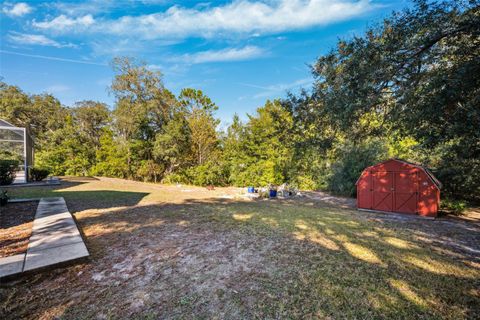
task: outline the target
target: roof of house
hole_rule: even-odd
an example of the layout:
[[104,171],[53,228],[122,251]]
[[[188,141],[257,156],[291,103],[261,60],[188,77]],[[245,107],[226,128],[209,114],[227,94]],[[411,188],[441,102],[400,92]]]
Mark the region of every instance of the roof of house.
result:
[[25,135],[32,145],[34,144],[34,139],[32,136],[28,127],[25,128],[16,126],[9,122],[3,119],[0,119],[0,128],[8,132],[12,132],[23,140]]
[[3,119],[0,119],[0,126],[6,127],[10,127],[15,128],[15,126]]

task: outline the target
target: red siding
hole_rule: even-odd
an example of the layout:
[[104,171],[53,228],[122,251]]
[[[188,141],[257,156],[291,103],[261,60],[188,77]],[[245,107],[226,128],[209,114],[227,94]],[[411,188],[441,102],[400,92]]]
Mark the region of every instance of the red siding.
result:
[[410,214],[415,214],[433,217],[437,215],[440,198],[439,186],[435,182],[422,167],[399,160],[393,159],[367,168],[363,171],[357,183],[357,207],[363,209]]

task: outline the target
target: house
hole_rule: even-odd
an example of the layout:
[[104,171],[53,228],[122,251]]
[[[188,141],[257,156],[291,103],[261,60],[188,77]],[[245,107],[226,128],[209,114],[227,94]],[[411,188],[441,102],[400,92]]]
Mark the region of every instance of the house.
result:
[[7,120],[0,119],[0,159],[5,158],[10,158],[18,159],[21,163],[19,172],[17,172],[17,178],[14,183],[24,183],[28,181],[28,171],[34,164],[34,142],[27,128],[17,127],[6,121]]

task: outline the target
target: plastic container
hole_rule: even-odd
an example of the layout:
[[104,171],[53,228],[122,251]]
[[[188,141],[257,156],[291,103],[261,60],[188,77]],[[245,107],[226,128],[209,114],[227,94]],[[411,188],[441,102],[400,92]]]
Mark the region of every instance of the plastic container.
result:
[[270,198],[275,198],[277,195],[277,190],[270,190],[269,192]]
[[249,193],[254,193],[254,187],[249,187],[247,188],[248,192]]

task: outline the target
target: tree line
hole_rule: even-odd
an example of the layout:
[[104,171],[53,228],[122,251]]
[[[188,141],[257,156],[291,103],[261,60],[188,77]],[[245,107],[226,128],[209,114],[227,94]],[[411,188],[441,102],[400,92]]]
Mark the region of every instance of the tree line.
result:
[[378,161],[393,157],[414,161],[429,166],[444,185],[444,196],[479,201],[480,192],[480,13],[478,1],[416,1],[414,7],[394,13],[359,36],[340,40],[330,52],[318,58],[312,66],[314,81],[311,89],[276,100],[267,101],[244,121],[236,114],[227,128],[219,130],[219,120],[214,117],[218,106],[201,90],[185,88],[176,96],[164,86],[161,73],[149,69],[146,64],[127,57],[114,58],[112,65],[115,74],[110,89],[115,98],[113,108],[96,101],[81,101],[70,107],[63,106],[50,94],[28,95],[19,88],[2,82],[0,86],[0,117],[16,125],[28,127],[36,139],[36,163],[57,175],[91,175],[115,177],[155,182],[242,186],[290,183],[302,189],[321,189],[347,195],[355,195],[355,182],[362,170]]

